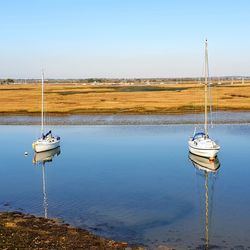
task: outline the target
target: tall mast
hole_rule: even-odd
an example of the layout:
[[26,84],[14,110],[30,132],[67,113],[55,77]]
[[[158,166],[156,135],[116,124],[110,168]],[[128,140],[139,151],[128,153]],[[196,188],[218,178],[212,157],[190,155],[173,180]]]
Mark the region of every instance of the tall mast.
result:
[[204,71],[205,77],[205,114],[204,131],[207,138],[208,135],[208,124],[207,126],[208,120],[207,108],[208,96],[208,47],[207,38],[205,41],[205,67]]
[[41,115],[41,132],[43,135],[44,129],[44,73],[42,69],[42,100]]

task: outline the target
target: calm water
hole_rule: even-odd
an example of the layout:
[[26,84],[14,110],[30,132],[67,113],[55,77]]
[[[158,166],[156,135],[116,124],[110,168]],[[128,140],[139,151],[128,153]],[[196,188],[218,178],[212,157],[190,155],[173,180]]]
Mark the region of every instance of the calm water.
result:
[[[1,139],[0,150],[1,154],[0,173],[0,210],[17,210],[38,215],[59,218],[74,225],[86,228],[95,233],[115,240],[126,241],[132,244],[142,244],[152,249],[160,245],[170,246],[179,249],[203,249],[208,236],[211,249],[246,249],[250,247],[250,125],[218,125],[211,131],[210,136],[217,137],[222,148],[219,154],[220,167],[216,173],[206,173],[196,168],[188,158],[187,141],[193,130],[192,125],[140,126],[56,126],[55,131],[62,137],[61,152],[54,152],[55,156],[44,155],[36,156],[36,160],[44,160],[44,164],[34,164],[31,142],[39,133],[39,126],[0,126],[0,135]],[[23,156],[25,151],[29,152],[28,157]]]

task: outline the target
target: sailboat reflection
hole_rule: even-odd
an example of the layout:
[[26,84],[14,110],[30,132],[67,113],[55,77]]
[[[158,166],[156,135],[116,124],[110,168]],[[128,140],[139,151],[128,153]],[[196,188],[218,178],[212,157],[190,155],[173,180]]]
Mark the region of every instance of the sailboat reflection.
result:
[[[217,173],[220,167],[220,163],[218,158],[217,157],[212,160],[212,161],[207,158],[206,158],[189,153],[189,158],[195,168],[204,173],[205,181],[205,242],[204,249],[209,249],[209,185],[208,180],[209,174],[215,181]],[[212,190],[213,192],[213,187]]]
[[46,183],[45,168],[45,164],[48,162],[52,162],[54,156],[57,155],[57,157],[60,153],[60,147],[57,147],[57,148],[47,151],[36,153],[34,155],[33,160],[33,164],[36,165],[42,165],[42,175],[43,193],[43,201],[44,213],[44,217],[47,218],[48,216],[48,203],[46,189]]

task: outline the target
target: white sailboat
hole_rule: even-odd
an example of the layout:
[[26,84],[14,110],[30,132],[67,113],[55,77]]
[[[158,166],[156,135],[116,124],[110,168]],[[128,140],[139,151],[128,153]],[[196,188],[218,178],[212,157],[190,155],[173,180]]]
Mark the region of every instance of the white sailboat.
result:
[[35,152],[41,152],[51,150],[60,146],[60,137],[58,136],[53,136],[51,130],[44,134],[44,74],[42,71],[42,101],[41,120],[41,137],[32,143],[32,146]]
[[204,127],[204,131],[194,132],[194,135],[189,139],[188,143],[189,147],[189,151],[194,154],[200,156],[213,159],[215,158],[220,149],[220,147],[215,141],[210,138],[209,139],[208,130],[208,114],[207,110],[208,94],[208,87],[210,87],[208,81],[208,48],[207,39],[205,42],[205,116]]

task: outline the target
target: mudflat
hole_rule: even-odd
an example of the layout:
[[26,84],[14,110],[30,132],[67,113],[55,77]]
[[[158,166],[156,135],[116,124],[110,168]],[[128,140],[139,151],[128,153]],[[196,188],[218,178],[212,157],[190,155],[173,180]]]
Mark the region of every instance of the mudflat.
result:
[[[154,84],[127,86],[99,85],[65,84],[51,84],[49,83],[45,85],[45,112],[57,115],[82,114],[184,114],[202,112],[204,105],[204,86],[199,83],[167,84]],[[41,84],[34,84],[0,85],[0,114],[12,115],[16,114],[33,115],[39,115],[41,111]],[[213,98],[213,110],[222,111],[250,111],[250,83],[246,82],[243,84],[239,83],[231,84],[223,84],[221,85],[213,84],[211,90]]]
[[62,224],[55,220],[38,217],[31,215],[27,215],[17,212],[2,212],[0,215],[0,248],[3,249],[90,249],[95,250],[105,249],[110,250],[117,249],[144,249],[139,247],[128,248],[128,244],[124,242],[117,242],[94,235],[85,230],[72,227],[67,224]]

